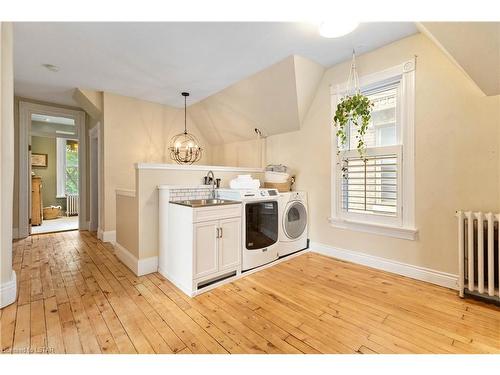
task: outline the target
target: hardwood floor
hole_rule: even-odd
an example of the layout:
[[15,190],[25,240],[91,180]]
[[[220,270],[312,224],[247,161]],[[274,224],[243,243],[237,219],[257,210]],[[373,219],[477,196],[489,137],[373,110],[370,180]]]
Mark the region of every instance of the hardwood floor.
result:
[[406,278],[310,253],[302,255],[191,299],[183,294],[159,274],[137,277],[114,256],[112,246],[101,242],[88,232],[67,232],[36,236],[14,243],[14,265],[19,281],[19,295],[16,303],[1,310],[0,323],[2,353],[321,353],[500,353],[500,308],[474,301],[459,299],[454,291]]

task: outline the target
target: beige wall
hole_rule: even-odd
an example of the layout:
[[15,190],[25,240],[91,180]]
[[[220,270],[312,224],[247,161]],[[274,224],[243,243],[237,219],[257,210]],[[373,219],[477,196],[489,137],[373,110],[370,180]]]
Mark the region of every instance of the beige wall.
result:
[[297,189],[308,191],[310,210],[310,238],[314,241],[338,248],[353,250],[402,262],[446,272],[457,273],[458,264],[455,210],[478,210],[499,212],[500,178],[499,160],[500,97],[485,97],[456,66],[424,35],[418,34],[358,57],[357,64],[360,75],[376,72],[399,64],[417,55],[416,89],[416,224],[419,231],[419,239],[415,241],[402,240],[347,230],[336,229],[330,226],[327,220],[330,215],[330,187],[331,169],[330,141],[332,126],[329,85],[344,82],[348,74],[349,62],[327,69],[300,131],[273,136],[267,139],[267,161],[271,163],[283,163],[293,168],[297,178]]
[[[135,189],[135,180],[134,163],[140,162],[155,163],[171,163],[168,147],[172,136],[183,131],[184,127],[184,110],[105,92],[103,96],[103,122],[102,126],[103,160],[103,214],[104,221],[101,225],[104,231],[110,231],[115,230],[116,214],[116,203],[115,192],[116,188],[125,189]],[[188,115],[188,131],[197,136],[204,150],[203,156],[199,164],[211,164],[211,147],[202,136]]]
[[48,155],[48,159],[47,168],[32,168],[32,170],[38,176],[42,177],[42,190],[43,206],[45,207],[53,205],[61,205],[64,212],[66,203],[64,198],[56,198],[57,192],[57,179],[56,156],[56,138],[40,137],[32,136],[32,153],[40,153]]
[[212,155],[212,164],[215,165],[241,167],[263,167],[265,163],[265,140],[260,139],[229,143],[213,146]]
[[[13,31],[11,23],[0,22],[0,171],[1,169],[0,178],[0,290],[6,283],[13,282],[12,261],[12,209],[13,189],[14,167],[14,149],[13,145],[14,137],[13,98]],[[15,298],[15,293],[7,293],[4,295],[0,295],[0,308],[12,303]]]
[[134,257],[139,258],[138,243],[138,218],[139,220],[137,200],[133,197],[120,195],[116,195],[116,210],[117,214],[116,221],[116,242],[129,251]]

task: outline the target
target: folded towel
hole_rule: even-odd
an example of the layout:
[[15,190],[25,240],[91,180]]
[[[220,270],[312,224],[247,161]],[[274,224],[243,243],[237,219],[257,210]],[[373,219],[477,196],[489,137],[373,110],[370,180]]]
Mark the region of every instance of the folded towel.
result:
[[251,176],[252,175],[238,175],[237,178],[237,180],[246,181],[253,180]]
[[229,182],[230,189],[258,189],[260,186],[260,180],[256,179],[251,179],[247,181],[243,181],[238,179],[234,179]]

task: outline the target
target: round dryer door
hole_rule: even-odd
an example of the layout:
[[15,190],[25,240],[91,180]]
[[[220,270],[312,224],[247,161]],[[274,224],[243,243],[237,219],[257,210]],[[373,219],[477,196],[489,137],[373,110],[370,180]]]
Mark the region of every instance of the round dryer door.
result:
[[307,224],[307,212],[305,207],[300,201],[296,201],[289,204],[286,209],[283,220],[283,225],[285,234],[291,239],[296,239],[300,237],[304,232],[306,228]]

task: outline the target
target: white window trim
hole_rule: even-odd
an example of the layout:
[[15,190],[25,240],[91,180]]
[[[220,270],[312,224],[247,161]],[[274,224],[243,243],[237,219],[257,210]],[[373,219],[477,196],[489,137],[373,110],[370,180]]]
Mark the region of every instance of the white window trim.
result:
[[56,198],[66,198],[66,192],[65,188],[66,182],[66,172],[65,174],[66,168],[66,138],[56,138],[56,185],[57,187]]
[[[340,184],[337,161],[337,141],[335,128],[331,128],[331,172],[331,216],[328,220],[333,227],[370,233],[392,237],[413,240],[417,238],[418,231],[415,225],[415,77],[416,59],[414,58],[394,67],[372,74],[360,77],[360,87],[365,88],[386,81],[400,79],[401,84],[400,88],[401,94],[401,106],[403,110],[401,116],[400,138],[402,146],[401,178],[400,199],[401,209],[401,218],[399,223],[389,223],[383,218],[374,217],[367,220],[355,220],[343,217],[339,191]],[[330,86],[331,98],[332,118],[338,101],[347,88],[347,84]]]

